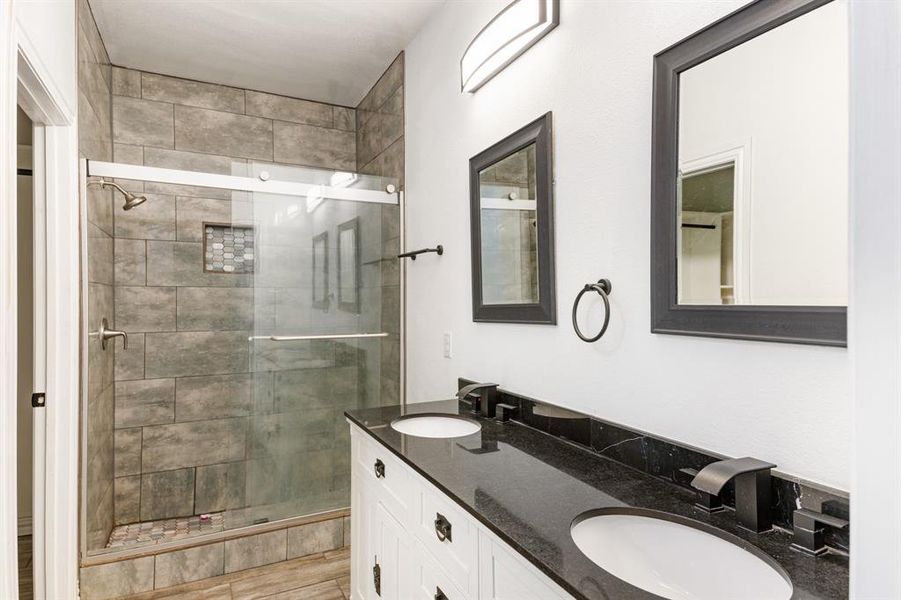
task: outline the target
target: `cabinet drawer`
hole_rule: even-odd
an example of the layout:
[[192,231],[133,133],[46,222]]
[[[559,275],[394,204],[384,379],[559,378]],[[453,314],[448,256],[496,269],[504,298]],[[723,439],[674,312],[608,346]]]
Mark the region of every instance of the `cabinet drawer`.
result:
[[414,545],[412,558],[413,566],[410,584],[411,600],[468,600],[469,596],[460,591],[448,574],[422,545],[418,542]]
[[477,596],[478,581],[477,576],[478,530],[472,517],[451,500],[424,483],[417,489],[414,532],[421,544],[427,549],[448,574],[455,585],[470,597]]
[[352,426],[352,451],[359,474],[365,479],[377,501],[381,502],[389,513],[405,527],[409,524],[415,485],[409,470],[383,446]]

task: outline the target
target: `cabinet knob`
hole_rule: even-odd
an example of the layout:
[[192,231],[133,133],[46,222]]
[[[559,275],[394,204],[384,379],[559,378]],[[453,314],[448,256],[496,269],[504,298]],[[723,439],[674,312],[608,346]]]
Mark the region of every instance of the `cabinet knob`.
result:
[[434,596],[434,600],[449,600],[448,598],[440,588],[441,587],[436,587],[436,593]]
[[374,471],[376,478],[385,478],[385,465],[380,459],[376,459],[374,466]]
[[441,542],[447,541],[452,542],[452,525],[444,516],[439,513],[436,513],[436,518],[434,523],[436,535]]

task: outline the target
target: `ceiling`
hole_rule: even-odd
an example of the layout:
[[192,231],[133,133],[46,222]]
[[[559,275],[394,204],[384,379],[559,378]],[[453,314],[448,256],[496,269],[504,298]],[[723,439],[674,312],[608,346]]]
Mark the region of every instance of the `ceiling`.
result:
[[89,0],[112,63],[120,66],[354,107],[363,97],[396,56],[412,39],[428,17],[442,4],[441,0]]

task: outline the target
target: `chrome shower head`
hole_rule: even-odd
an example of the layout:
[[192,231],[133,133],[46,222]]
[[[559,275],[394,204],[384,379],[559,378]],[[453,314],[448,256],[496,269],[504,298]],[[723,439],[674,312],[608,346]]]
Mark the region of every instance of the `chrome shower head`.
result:
[[125,202],[123,206],[123,210],[127,211],[145,202],[147,197],[143,196],[137,196],[126,190],[116,183],[102,179],[98,181],[90,182],[92,184],[97,184],[102,188],[111,187],[122,193],[125,197]]

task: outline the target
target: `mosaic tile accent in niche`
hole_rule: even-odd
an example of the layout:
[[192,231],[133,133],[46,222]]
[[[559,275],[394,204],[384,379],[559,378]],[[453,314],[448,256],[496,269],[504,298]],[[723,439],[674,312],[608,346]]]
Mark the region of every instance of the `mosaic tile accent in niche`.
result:
[[253,227],[227,224],[204,223],[204,271],[215,273],[230,273],[241,274],[254,273],[254,251],[255,247]]

